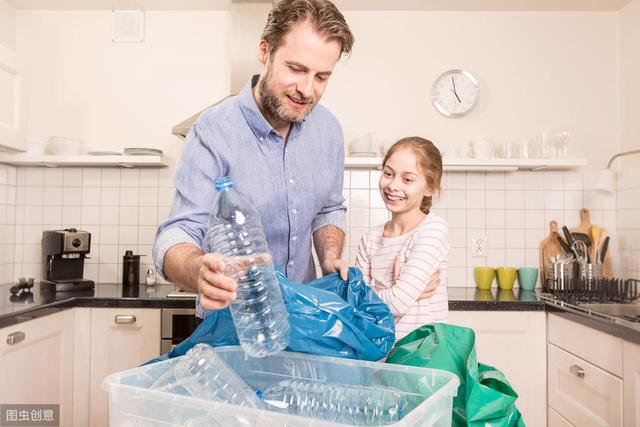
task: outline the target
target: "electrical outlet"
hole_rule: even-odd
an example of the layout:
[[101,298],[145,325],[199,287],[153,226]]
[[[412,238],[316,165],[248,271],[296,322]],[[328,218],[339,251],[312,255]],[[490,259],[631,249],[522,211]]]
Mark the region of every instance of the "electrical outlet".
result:
[[486,238],[483,236],[477,236],[472,238],[472,245],[471,249],[472,251],[472,255],[475,257],[479,257],[486,256]]

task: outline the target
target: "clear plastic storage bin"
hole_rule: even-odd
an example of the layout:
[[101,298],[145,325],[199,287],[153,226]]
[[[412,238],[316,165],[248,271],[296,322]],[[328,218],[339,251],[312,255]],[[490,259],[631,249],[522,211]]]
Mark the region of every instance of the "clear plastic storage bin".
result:
[[[239,346],[215,348],[220,357],[232,368],[254,389],[263,390],[286,379],[297,379],[317,381],[327,384],[340,384],[358,387],[391,387],[401,392],[406,402],[404,413],[400,421],[387,425],[398,426],[451,426],[453,396],[457,394],[459,379],[454,374],[440,370],[311,355],[291,352],[284,352],[263,358],[249,358]],[[218,426],[222,427],[239,426],[299,427],[342,426],[348,425],[274,412],[262,409],[246,408],[213,401],[191,398],[177,386],[170,392],[150,390],[151,384],[176,363],[179,358],[175,358],[113,374],[105,378],[102,386],[109,394],[111,427],[156,426]]]

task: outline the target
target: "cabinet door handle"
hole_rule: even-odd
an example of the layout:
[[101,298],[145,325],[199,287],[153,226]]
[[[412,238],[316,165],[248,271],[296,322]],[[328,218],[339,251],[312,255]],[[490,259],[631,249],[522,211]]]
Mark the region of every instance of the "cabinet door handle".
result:
[[134,315],[116,315],[114,320],[116,324],[132,324],[136,322],[136,316]]
[[7,335],[6,341],[8,345],[12,345],[16,344],[24,340],[26,337],[25,333],[21,331],[17,331]]
[[584,378],[585,374],[584,369],[577,365],[571,365],[570,368],[570,372],[575,375],[579,378]]

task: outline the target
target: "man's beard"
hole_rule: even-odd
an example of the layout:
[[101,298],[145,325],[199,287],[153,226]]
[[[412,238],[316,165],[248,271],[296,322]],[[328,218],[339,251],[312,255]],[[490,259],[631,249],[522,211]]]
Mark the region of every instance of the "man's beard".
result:
[[[309,104],[304,109],[297,112],[293,111],[285,105],[284,100],[280,97],[272,86],[272,77],[271,68],[269,65],[263,78],[259,80],[258,87],[258,92],[264,109],[273,117],[286,122],[295,123],[301,122],[309,114],[316,104],[312,98],[308,99],[301,99]],[[297,96],[293,96],[294,99],[300,99]],[[288,95],[286,92],[283,97]]]

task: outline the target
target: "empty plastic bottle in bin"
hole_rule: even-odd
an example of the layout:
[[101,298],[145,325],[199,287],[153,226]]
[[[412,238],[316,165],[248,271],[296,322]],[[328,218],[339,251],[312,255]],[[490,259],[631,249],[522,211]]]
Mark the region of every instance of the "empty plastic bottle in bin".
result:
[[322,382],[303,379],[286,379],[260,393],[267,409],[284,413],[335,422],[356,425],[383,425],[399,421],[404,415],[407,404],[402,391],[389,387],[366,387]]
[[255,391],[224,361],[220,358],[213,347],[200,343],[189,350],[171,371],[167,372],[152,385],[152,389],[162,391],[175,392],[179,386],[187,391],[191,397],[228,403],[245,407],[261,408],[263,406]]
[[248,355],[254,357],[262,357],[280,352],[287,347],[290,335],[290,327],[278,280],[277,280],[259,214],[250,202],[233,189],[233,182],[228,176],[216,179],[217,194],[209,218],[208,230],[205,236],[205,249],[209,252],[215,252],[223,255],[226,266],[225,273],[237,281],[236,300],[231,304],[230,308],[240,344]]

